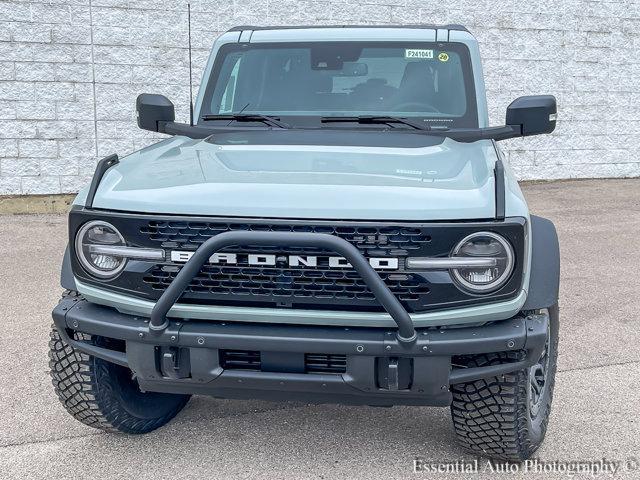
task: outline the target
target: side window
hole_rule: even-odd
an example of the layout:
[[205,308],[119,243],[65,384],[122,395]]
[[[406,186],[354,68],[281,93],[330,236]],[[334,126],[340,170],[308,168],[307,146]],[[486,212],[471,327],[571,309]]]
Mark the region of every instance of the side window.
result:
[[241,57],[237,57],[232,69],[225,89],[220,103],[220,108],[218,113],[224,114],[233,112],[234,100],[239,67],[241,62]]

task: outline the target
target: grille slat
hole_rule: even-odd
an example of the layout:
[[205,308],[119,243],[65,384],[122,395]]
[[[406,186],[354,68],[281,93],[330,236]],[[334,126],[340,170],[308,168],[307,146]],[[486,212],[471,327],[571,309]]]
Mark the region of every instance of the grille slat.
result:
[[[284,268],[272,268],[266,269],[205,266],[189,285],[186,292],[210,293],[231,295],[246,294],[302,298],[350,298],[368,301],[374,300],[374,295],[356,271],[346,271],[312,270],[306,271]],[[403,301],[417,301],[421,295],[427,295],[431,289],[416,275],[407,274],[399,278],[393,275],[381,273],[382,278],[394,294],[398,295]],[[177,275],[177,272],[163,270],[163,266],[157,266],[144,277],[144,282],[148,284],[155,290],[164,290]]]
[[333,373],[337,374],[346,372],[346,355],[340,354],[305,354],[305,373]]
[[[346,355],[342,354],[328,354],[308,353],[304,355],[304,372],[310,374],[340,374],[346,372]],[[223,349],[219,351],[220,361],[220,365],[223,369],[230,370],[250,370],[261,371],[262,367],[261,356],[261,351],[237,350],[231,350]]]
[[[419,228],[403,227],[350,227],[321,225],[251,224],[203,222],[199,223],[187,222],[150,221],[147,225],[141,227],[140,232],[148,237],[152,242],[159,243],[171,242],[171,246],[181,249],[194,250],[210,237],[223,232],[234,231],[263,231],[323,233],[335,235],[348,241],[360,249],[365,250],[374,248],[385,255],[390,255],[392,249],[398,250],[419,249],[431,241],[431,236],[422,234]],[[288,248],[286,252],[292,254],[305,253],[327,254],[324,251],[309,247]],[[254,247],[255,253],[281,251],[281,249],[270,247]]]
[[223,369],[261,370],[261,357],[259,351],[231,350],[220,350],[220,364]]

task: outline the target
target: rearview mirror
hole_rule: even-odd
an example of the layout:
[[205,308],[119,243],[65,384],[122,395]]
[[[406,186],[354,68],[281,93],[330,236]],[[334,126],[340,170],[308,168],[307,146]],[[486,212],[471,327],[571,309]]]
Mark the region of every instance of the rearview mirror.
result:
[[556,127],[557,108],[555,96],[547,95],[538,95],[536,96],[526,96],[520,97],[515,100],[507,107],[506,118],[506,126],[521,127],[521,136],[525,136],[551,133]]
[[174,122],[175,118],[175,111],[173,103],[165,96],[157,94],[148,94],[144,93],[139,95],[136,101],[137,121],[139,128],[156,132],[163,132],[165,123],[170,122]]

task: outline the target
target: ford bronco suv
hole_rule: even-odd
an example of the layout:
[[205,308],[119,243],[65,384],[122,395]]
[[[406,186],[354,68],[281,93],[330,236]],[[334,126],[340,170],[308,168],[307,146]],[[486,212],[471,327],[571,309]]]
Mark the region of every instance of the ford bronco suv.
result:
[[223,398],[281,400],[378,406],[411,405],[449,406],[458,440],[470,451],[498,459],[521,460],[531,456],[543,441],[549,416],[556,368],[558,333],[559,247],[553,223],[529,213],[524,197],[496,142],[505,139],[553,132],[556,121],[556,99],[549,95],[516,98],[507,108],[505,125],[490,127],[478,43],[463,26],[420,26],[402,27],[237,27],[216,39],[188,124],[175,122],[174,106],[165,96],[144,93],[137,98],[138,126],[170,137],[120,159],[116,154],[99,161],[91,184],[78,195],[69,214],[69,240],[60,280],[66,292],[54,311],[49,355],[54,387],[65,408],[82,423],[109,431],[145,433],[164,425],[184,407],[192,393]]

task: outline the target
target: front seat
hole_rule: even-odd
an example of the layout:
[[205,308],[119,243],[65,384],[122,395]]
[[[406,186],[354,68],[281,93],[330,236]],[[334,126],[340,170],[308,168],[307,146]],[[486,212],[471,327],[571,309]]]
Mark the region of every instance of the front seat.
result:
[[[433,106],[436,102],[436,95],[434,71],[427,61],[416,61],[407,64],[398,89],[398,93],[394,100],[394,105],[398,106],[409,103],[422,104]],[[407,110],[421,110],[418,105]]]

